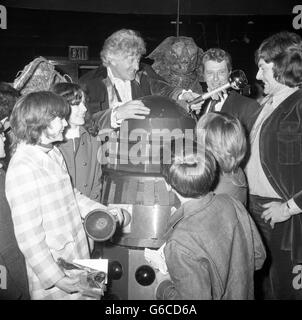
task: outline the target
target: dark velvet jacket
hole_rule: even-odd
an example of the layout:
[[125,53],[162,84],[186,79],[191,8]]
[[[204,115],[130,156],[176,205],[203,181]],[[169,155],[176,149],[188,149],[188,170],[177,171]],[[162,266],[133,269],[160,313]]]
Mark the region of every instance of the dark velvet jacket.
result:
[[[298,206],[302,211],[302,90],[298,90],[291,95],[280,104],[273,112],[269,118],[264,121],[260,133],[260,140],[259,145],[261,165],[270,183],[278,194],[285,202],[292,197]],[[281,249],[291,251],[292,261],[302,263],[302,214],[292,215],[290,219],[282,223],[283,227],[283,233]]]

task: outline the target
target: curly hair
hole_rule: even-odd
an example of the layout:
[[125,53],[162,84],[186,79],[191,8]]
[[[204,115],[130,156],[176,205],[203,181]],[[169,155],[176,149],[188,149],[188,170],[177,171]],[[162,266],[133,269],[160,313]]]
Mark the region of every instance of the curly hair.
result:
[[278,82],[286,85],[292,87],[301,86],[302,82],[302,39],[299,34],[284,31],[277,33],[268,38],[264,40],[255,54],[255,60],[257,65],[260,59],[262,59],[267,63],[273,62],[273,71],[274,77]]
[[[61,82],[63,83],[58,83],[52,86],[51,91],[61,96],[68,102],[69,106],[73,105],[79,105],[83,100],[84,102],[85,106],[88,101],[88,96],[85,91],[79,84],[73,83],[65,83]],[[98,128],[90,113],[88,109],[87,110],[85,117],[85,122],[84,126],[85,128],[91,135],[96,136],[98,133]]]
[[86,96],[84,91],[81,87],[81,86],[75,83],[71,83],[67,82],[63,83],[64,82],[55,84],[51,87],[51,91],[61,96],[67,101],[69,105],[79,105],[83,99],[85,103],[86,99]]
[[142,55],[146,53],[146,47],[144,41],[137,31],[132,30],[128,29],[122,29],[115,32],[105,40],[103,47],[100,53],[100,56],[104,66],[108,66],[113,57],[124,56],[137,56],[141,57]]

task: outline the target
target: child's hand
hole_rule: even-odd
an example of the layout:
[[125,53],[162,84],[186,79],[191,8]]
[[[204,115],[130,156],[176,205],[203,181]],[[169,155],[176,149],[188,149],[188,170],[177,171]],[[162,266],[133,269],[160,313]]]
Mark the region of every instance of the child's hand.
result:
[[65,277],[56,282],[55,286],[61,290],[65,292],[70,294],[74,293],[79,292],[79,289],[78,285],[80,280],[79,277],[69,278],[71,277],[66,276]]

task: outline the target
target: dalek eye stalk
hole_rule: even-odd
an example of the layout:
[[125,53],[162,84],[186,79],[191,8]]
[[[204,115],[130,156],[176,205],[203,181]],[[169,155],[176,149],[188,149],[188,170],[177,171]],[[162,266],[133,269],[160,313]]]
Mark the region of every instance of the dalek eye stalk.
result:
[[[109,150],[117,150],[110,153],[111,161],[103,167],[102,195],[101,202],[108,207],[108,211],[93,211],[85,219],[84,226],[88,236],[95,240],[95,246],[93,258],[109,259],[107,292],[104,299],[129,300],[152,300],[158,283],[156,272],[150,264],[145,260],[144,253],[145,248],[154,249],[160,248],[164,243],[163,237],[166,231],[172,208],[179,208],[179,202],[175,195],[168,191],[164,179],[160,173],[160,166],[159,155],[161,147],[175,138],[187,136],[193,137],[195,122],[189,114],[174,101],[168,98],[159,96],[149,96],[141,98],[143,102],[151,111],[148,117],[143,120],[127,120],[122,123],[118,137],[112,140]],[[118,208],[121,210],[111,211],[111,208]]]

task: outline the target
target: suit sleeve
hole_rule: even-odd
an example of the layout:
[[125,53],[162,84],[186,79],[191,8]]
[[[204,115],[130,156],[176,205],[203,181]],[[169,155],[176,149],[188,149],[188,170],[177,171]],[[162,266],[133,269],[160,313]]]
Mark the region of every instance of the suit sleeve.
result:
[[256,100],[243,96],[232,90],[229,95],[222,108],[222,112],[228,113],[238,118],[246,130],[249,135],[253,126],[261,110],[261,107]]
[[176,101],[177,101],[178,96],[182,93],[182,88],[178,87],[174,87],[172,86],[154,71],[152,67],[148,65],[144,65],[144,71],[143,73],[148,77],[148,81],[150,86],[150,88],[152,95],[159,95],[168,97]]
[[11,210],[15,231],[16,238],[19,246],[27,262],[31,267],[45,289],[49,288],[65,276],[53,258],[46,241],[46,235],[43,226],[43,220],[41,212],[41,202],[40,193],[47,194],[47,185],[45,190],[41,190],[41,186],[37,184],[33,169],[25,165],[21,165],[17,168],[14,168],[7,177],[6,184],[6,194]]
[[301,210],[302,212],[302,191],[301,191],[297,193],[293,196],[293,199],[295,203]]
[[91,78],[86,78],[84,77],[79,80],[79,82],[86,94],[88,98],[88,109],[90,114],[93,115],[101,110],[102,111],[108,109],[108,102],[107,91],[106,87],[101,78],[96,77],[93,74]]
[[93,116],[93,120],[97,125],[100,131],[101,130],[105,130],[111,128],[112,128],[111,123],[111,121],[112,109],[105,109],[107,110],[100,111],[94,114]]

